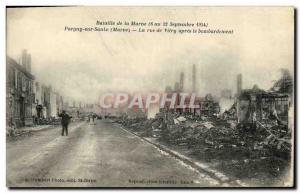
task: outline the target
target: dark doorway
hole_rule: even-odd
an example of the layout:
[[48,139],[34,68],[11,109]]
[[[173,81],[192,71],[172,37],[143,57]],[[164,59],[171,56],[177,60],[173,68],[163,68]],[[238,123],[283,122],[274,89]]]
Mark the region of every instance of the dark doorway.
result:
[[20,115],[21,125],[24,126],[25,124],[25,108],[24,99],[22,96],[20,99]]

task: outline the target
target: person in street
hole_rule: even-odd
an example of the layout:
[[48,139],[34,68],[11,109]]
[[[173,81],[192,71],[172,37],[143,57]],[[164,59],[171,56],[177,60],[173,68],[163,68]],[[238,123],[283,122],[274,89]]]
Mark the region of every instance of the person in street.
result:
[[57,116],[61,117],[62,131],[62,135],[63,137],[65,132],[67,137],[68,135],[68,126],[70,121],[72,117],[73,116],[68,115],[64,109],[61,114],[60,114]]

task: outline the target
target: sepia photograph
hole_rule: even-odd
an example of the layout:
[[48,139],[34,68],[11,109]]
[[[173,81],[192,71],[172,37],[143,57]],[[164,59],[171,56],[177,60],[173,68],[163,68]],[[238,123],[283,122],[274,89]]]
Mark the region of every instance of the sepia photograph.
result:
[[151,6],[147,7],[127,6],[21,6],[6,6],[6,187],[11,188],[275,188],[291,188],[295,187],[295,86],[295,8],[286,6],[269,7],[265,6],[238,7],[228,6]]

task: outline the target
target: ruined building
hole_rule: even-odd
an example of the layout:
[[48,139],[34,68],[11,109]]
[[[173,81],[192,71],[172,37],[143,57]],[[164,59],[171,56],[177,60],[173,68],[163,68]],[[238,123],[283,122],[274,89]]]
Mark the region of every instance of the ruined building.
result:
[[22,54],[22,59],[21,64],[17,62],[7,55],[6,60],[6,105],[6,117],[7,125],[16,127],[28,125],[33,125],[32,110],[32,102],[34,99],[34,94],[32,89],[34,77],[31,73],[31,56],[24,50]]

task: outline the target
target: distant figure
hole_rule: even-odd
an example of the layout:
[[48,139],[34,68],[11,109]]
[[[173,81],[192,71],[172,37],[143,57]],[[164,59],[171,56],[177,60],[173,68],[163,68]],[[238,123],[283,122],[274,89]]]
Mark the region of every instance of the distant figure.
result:
[[62,129],[62,135],[63,137],[65,132],[67,137],[68,135],[68,127],[70,120],[72,117],[73,116],[69,116],[64,109],[61,114],[57,115],[63,119],[61,119]]
[[94,114],[92,115],[93,123],[95,122],[96,114]]
[[91,124],[94,122],[92,113],[90,112],[88,116],[88,123]]

